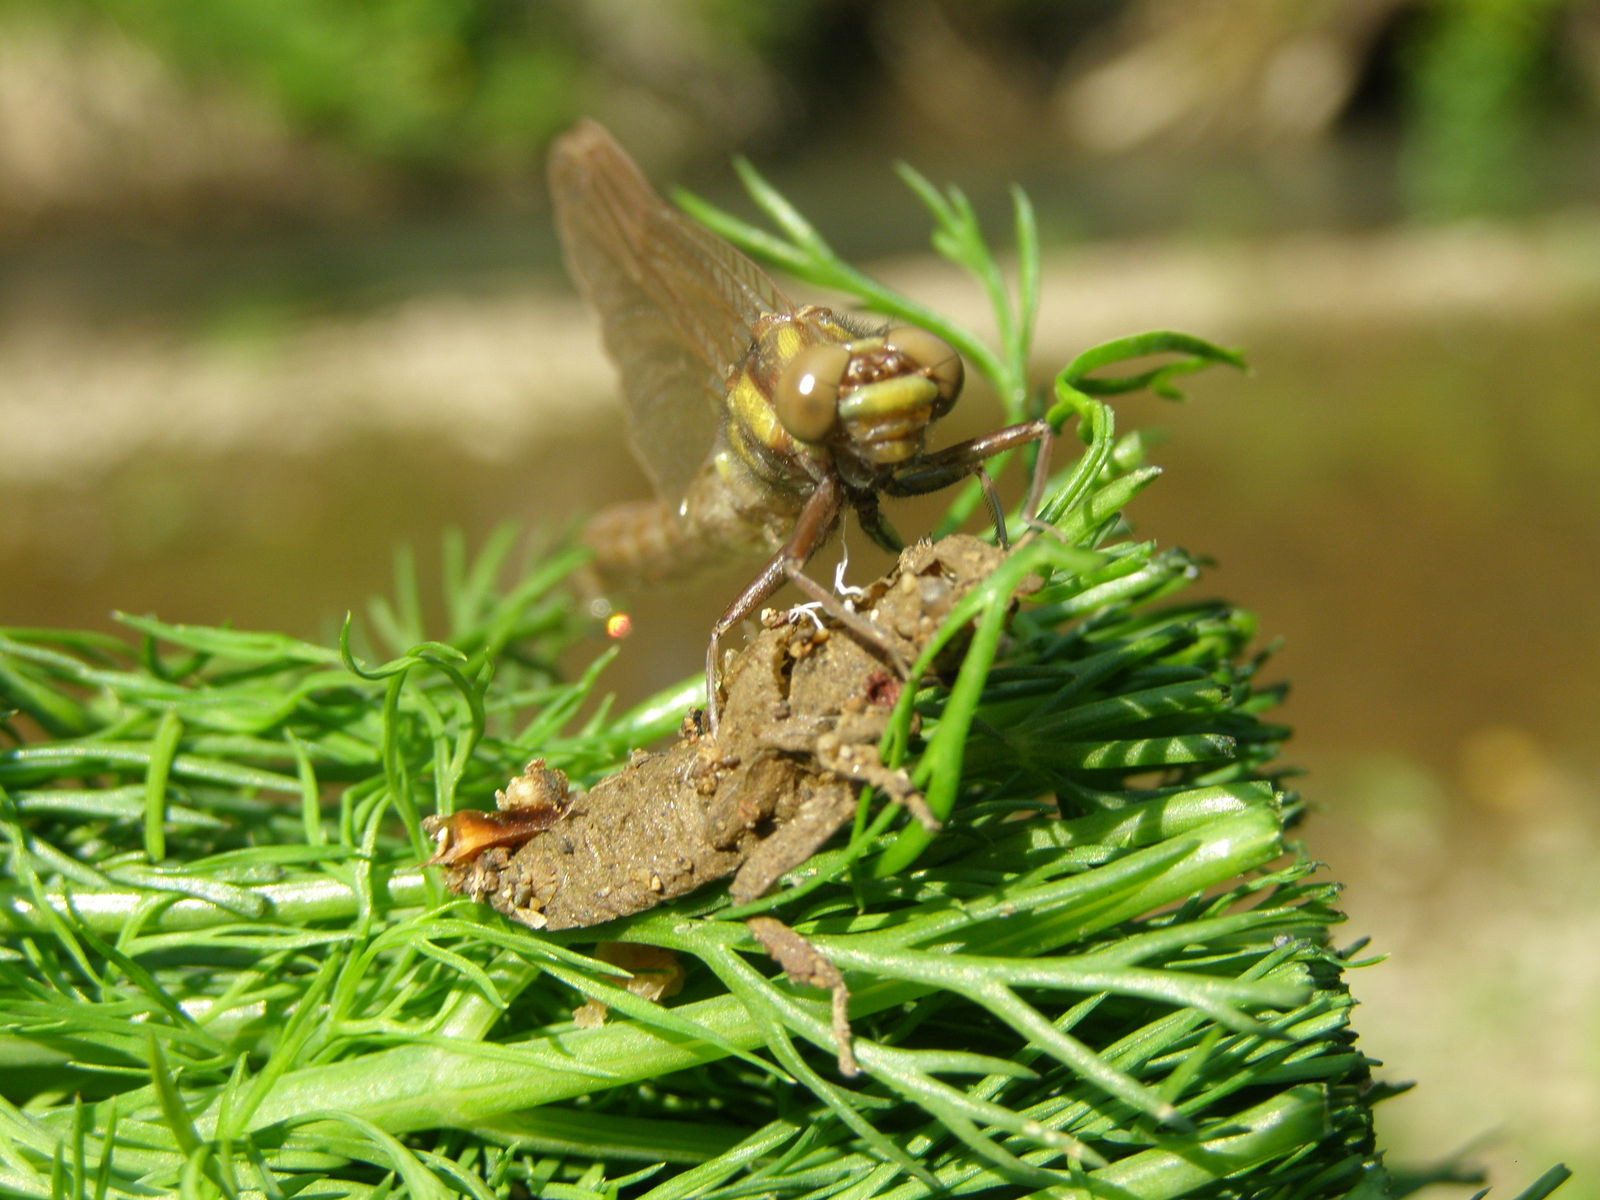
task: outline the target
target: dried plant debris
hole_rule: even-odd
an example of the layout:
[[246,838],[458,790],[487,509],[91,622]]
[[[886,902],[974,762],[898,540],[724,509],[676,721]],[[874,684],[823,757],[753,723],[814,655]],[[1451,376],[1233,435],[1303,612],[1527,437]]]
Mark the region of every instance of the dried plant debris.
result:
[[[636,943],[618,942],[601,942],[594,949],[591,958],[622,968],[628,974],[598,976],[599,982],[619,986],[644,1000],[656,1002],[675,995],[681,991],[685,977],[685,971],[679,956],[669,949]],[[600,1000],[591,998],[573,1012],[573,1021],[580,1028],[593,1028],[603,1024],[609,1007]]]
[[[570,794],[565,776],[536,760],[498,796],[499,812],[464,811],[423,822],[439,849],[430,862],[447,868],[447,885],[536,930],[583,928],[642,911],[731,875],[730,894],[736,904],[757,899],[808,858],[856,813],[860,786],[872,785],[932,830],[939,826],[904,772],[883,766],[877,748],[904,683],[886,662],[915,660],[959,599],[1003,562],[1003,552],[970,536],[958,535],[906,549],[893,572],[851,597],[852,611],[869,621],[877,637],[866,639],[808,608],[766,614],[763,631],[729,664],[721,727],[714,738],[688,718],[676,745],[660,753],[638,753],[627,766],[584,793]],[[843,1007],[848,995],[839,972],[799,936],[770,917],[751,931],[794,981],[831,989],[841,1071],[856,1074]]]
[[[820,847],[855,812],[859,785],[871,784],[936,828],[909,779],[879,762],[877,748],[902,683],[884,662],[883,647],[870,645],[805,609],[773,618],[726,672],[727,697],[720,733],[713,739],[688,720],[677,744],[660,753],[638,753],[626,767],[586,792],[567,795],[565,778],[536,761],[500,795],[501,813],[466,811],[425,822],[439,849],[432,862],[447,867],[449,886],[534,929],[582,928],[642,911],[730,875],[734,902],[755,900]],[[892,573],[864,590],[853,602],[901,657],[912,662],[959,598],[989,575],[1003,558],[1001,550],[970,537],[958,535],[908,548]],[[530,820],[523,822],[523,804],[532,804]]]
[[548,769],[543,758],[535,758],[526,765],[522,774],[512,779],[504,790],[496,790],[497,811],[461,810],[447,820],[434,817],[426,818],[423,825],[435,840],[436,854],[428,861],[436,866],[470,862],[490,848],[519,845],[535,834],[553,827],[571,808],[569,780],[563,771]]
[[849,993],[840,970],[804,937],[773,917],[756,916],[747,921],[751,934],[780,966],[792,983],[811,986],[831,992],[832,1031],[838,1051],[838,1063],[841,1074],[852,1078],[861,1072],[854,1053],[848,1017]]

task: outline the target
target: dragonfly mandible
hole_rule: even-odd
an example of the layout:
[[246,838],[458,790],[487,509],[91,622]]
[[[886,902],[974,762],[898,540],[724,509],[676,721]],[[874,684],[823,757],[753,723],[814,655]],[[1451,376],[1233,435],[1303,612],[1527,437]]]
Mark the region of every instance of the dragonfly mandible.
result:
[[983,464],[987,458],[1030,442],[1041,443],[1024,517],[1033,518],[1045,478],[1052,431],[1043,419],[1022,423],[930,453],[925,447],[929,426],[952,408],[963,386],[963,360],[947,342],[926,330],[790,302],[766,273],[736,248],[667,204],[609,132],[587,119],[554,142],[548,167],[555,217],[570,275],[601,321],[603,345],[621,375],[632,450],[654,485],[655,500],[612,506],[593,517],[584,530],[602,586],[625,589],[688,574],[735,555],[766,554],[767,564],[713,626],[707,650],[707,711],[712,732],[717,727],[719,639],[789,581],[850,626],[866,625],[802,569],[835,530],[848,507],[872,541],[895,553],[902,542],[878,507],[880,494],[898,498],[936,491],[977,473],[983,478],[1002,539],[1005,522]]

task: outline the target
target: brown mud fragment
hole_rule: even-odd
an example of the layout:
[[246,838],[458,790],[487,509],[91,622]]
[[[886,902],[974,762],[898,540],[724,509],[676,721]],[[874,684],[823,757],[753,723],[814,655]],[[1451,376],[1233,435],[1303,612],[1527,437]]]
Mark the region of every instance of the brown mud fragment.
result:
[[860,1067],[854,1055],[848,1015],[849,993],[839,969],[800,934],[774,918],[758,916],[749,919],[746,924],[752,935],[779,965],[792,983],[827,990],[831,995],[832,1030],[837,1048],[837,1060],[841,1076],[854,1077],[860,1075]]
[[[684,968],[676,953],[668,949],[639,943],[600,942],[592,952],[591,957],[618,967],[630,973],[626,976],[602,975],[600,981],[618,986],[645,1000],[657,1003],[680,992],[685,978]],[[609,1007],[599,1000],[591,998],[573,1012],[573,1021],[580,1028],[594,1028],[604,1023]]]
[[[905,775],[882,766],[876,748],[903,683],[888,670],[878,647],[864,646],[846,631],[796,613],[769,615],[762,630],[725,672],[726,699],[718,738],[705,737],[689,722],[679,743],[660,753],[636,753],[628,765],[585,793],[565,794],[565,779],[537,762],[502,794],[501,805],[527,803],[541,820],[558,811],[552,823],[517,845],[485,840],[481,852],[446,850],[465,843],[485,814],[463,812],[429,822],[451,890],[479,899],[532,928],[582,928],[648,909],[730,875],[735,903],[757,899],[819,848],[854,813],[859,783],[869,783],[935,825]],[[959,535],[907,548],[893,572],[865,588],[852,603],[908,661],[914,660],[956,602],[1004,560],[1002,551],[971,537]],[[963,646],[942,657],[957,665]]]

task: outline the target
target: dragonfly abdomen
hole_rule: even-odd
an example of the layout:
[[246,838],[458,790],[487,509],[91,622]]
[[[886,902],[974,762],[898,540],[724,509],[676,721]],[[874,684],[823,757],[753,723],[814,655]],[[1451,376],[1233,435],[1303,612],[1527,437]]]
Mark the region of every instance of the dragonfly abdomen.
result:
[[595,551],[592,568],[606,590],[629,592],[656,583],[689,578],[703,570],[742,557],[770,555],[784,544],[810,489],[788,479],[789,488],[774,487],[729,445],[725,435],[676,506],[659,499],[613,504],[590,518],[581,539]]
[[703,537],[700,532],[687,526],[680,514],[659,500],[618,503],[598,512],[586,523],[581,540],[595,552],[592,566],[604,590],[632,592],[650,584],[686,578],[729,557],[730,551]]

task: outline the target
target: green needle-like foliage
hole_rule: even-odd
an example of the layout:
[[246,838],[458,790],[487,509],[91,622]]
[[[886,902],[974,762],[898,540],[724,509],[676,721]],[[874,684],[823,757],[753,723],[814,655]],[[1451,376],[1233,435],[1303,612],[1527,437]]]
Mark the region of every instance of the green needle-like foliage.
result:
[[[593,699],[607,655],[570,683],[551,664],[589,634],[562,585],[583,554],[558,548],[511,570],[512,532],[500,531],[470,562],[459,539],[446,545],[444,629],[429,639],[413,569],[401,562],[399,594],[331,648],[279,636],[125,618],[128,637],[10,628],[0,639],[0,825],[9,846],[0,898],[0,1192],[26,1197],[289,1196],[832,1197],[1099,1195],[1155,1200],[1191,1195],[1307,1200],[1388,1186],[1373,1154],[1370,1104],[1386,1094],[1353,1044],[1333,893],[1283,833],[1300,806],[1272,761],[1287,731],[1263,720],[1281,692],[1260,682],[1252,616],[1224,602],[1182,598],[1198,562],[1128,536],[1120,510],[1154,476],[1137,435],[1118,439],[1102,395],[1151,386],[1233,354],[1188,337],[1154,333],[1089,352],[1035,398],[1024,375],[1037,268],[1027,203],[1017,198],[1022,297],[1014,309],[964,202],[911,177],[937,218],[939,249],[972,267],[1003,313],[998,353],[844,266],[773,191],[757,190],[792,242],[717,221],[719,231],[797,271],[950,336],[999,387],[1012,410],[1075,423],[1083,449],[1051,482],[1038,532],[954,612],[925,658],[971,627],[960,668],[905,689],[883,755],[907,766],[946,826],[935,838],[867,794],[854,829],[786,877],[776,894],[734,910],[720,886],[598,929],[534,933],[445,890],[428,869],[420,816],[482,806],[534,755],[587,784],[674,730],[699,691],[691,680],[620,716]],[[787,983],[736,918],[773,911],[845,971],[862,1077],[838,1076],[826,994]],[[663,1005],[632,996],[591,950],[599,939],[667,947],[686,964],[686,989]],[[577,1029],[571,1013],[589,997],[611,1007],[606,1025]],[[1156,370],[1106,378],[1116,363],[1153,354],[1178,354]]]

